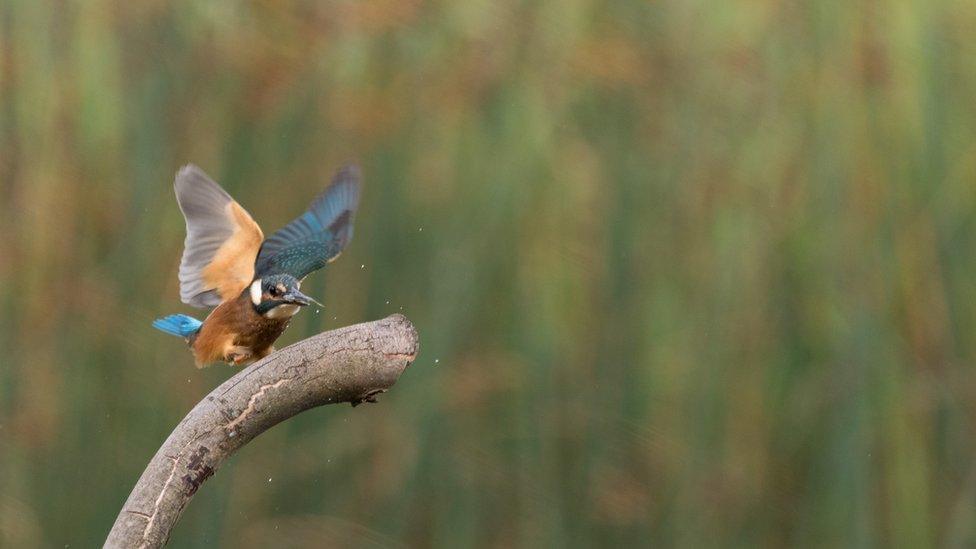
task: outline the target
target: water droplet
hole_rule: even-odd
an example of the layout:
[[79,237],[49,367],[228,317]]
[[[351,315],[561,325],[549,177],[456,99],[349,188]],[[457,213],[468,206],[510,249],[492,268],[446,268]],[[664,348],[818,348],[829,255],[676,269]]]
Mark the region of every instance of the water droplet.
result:
[[419,230],[419,232],[422,232],[423,231],[423,227],[420,227]]
[[268,480],[269,484],[272,480],[272,477],[269,477]]
[[320,313],[320,309],[316,309],[315,312],[315,314],[319,314]]
[[435,364],[439,363],[439,359],[435,359],[434,362]]
[[361,270],[365,269],[365,265],[363,264],[361,264]]
[[388,300],[386,300],[386,304],[389,305],[390,303],[390,301]]

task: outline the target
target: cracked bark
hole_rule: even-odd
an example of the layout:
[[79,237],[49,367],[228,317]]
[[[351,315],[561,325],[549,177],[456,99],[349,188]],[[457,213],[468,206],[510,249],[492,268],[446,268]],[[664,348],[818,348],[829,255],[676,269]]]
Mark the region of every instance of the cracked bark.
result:
[[215,389],[189,412],[155,454],[123,506],[105,543],[105,547],[160,547],[167,542],[169,534],[192,497],[203,483],[214,474],[228,457],[265,430],[305,410],[325,404],[375,402],[375,396],[389,389],[415,357],[418,349],[418,335],[412,324],[402,315],[396,314],[384,319],[322,333],[280,350],[242,370]]

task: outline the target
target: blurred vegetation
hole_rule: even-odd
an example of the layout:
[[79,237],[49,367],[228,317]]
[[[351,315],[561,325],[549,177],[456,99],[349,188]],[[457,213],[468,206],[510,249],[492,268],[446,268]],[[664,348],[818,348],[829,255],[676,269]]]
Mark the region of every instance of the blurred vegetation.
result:
[[367,186],[352,246],[338,261],[302,288],[328,305],[297,317],[282,344],[327,329],[403,311],[420,328],[423,354],[379,405],[313,410],[255,440],[200,491],[171,538],[173,547],[361,546],[544,547],[611,545],[722,546],[964,546],[976,543],[976,282],[976,4],[959,0],[694,1],[422,2],[411,0],[295,2],[145,1],[0,1],[0,546],[99,546],[144,465],[186,411],[233,370],[225,366],[196,371],[184,344],[149,327],[158,314],[193,311],[179,303],[176,272],[185,232],[170,183],[181,164],[196,162],[223,184],[270,233],[301,212],[343,161],[359,160]]

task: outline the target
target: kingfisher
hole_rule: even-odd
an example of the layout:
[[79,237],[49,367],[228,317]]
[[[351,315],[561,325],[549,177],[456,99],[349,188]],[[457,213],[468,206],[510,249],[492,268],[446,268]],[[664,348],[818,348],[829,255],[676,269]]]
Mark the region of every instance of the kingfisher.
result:
[[240,366],[264,357],[274,351],[273,344],[287,327],[292,317],[303,307],[318,302],[300,291],[301,283],[307,275],[336,259],[350,242],[353,232],[353,222],[360,196],[361,176],[358,167],[351,165],[339,169],[331,183],[312,203],[304,213],[266,239],[260,227],[243,207],[197,166],[190,164],[178,170],[174,184],[176,198],[186,222],[186,236],[179,272],[181,301],[189,305],[213,309],[203,322],[187,315],[176,314],[155,320],[152,326],[166,333],[184,338],[192,351],[198,368],[219,362]]

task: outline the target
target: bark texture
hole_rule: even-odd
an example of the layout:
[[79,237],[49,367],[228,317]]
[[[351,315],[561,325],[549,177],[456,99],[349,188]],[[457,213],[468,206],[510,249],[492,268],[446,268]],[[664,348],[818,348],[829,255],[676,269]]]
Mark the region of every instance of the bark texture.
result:
[[396,314],[384,319],[325,332],[282,349],[242,370],[211,392],[181,421],[152,459],[125,503],[105,543],[105,547],[160,547],[166,543],[170,532],[193,495],[230,455],[267,429],[305,410],[322,405],[349,402],[355,406],[390,388],[416,356],[419,344],[416,329],[403,315]]

